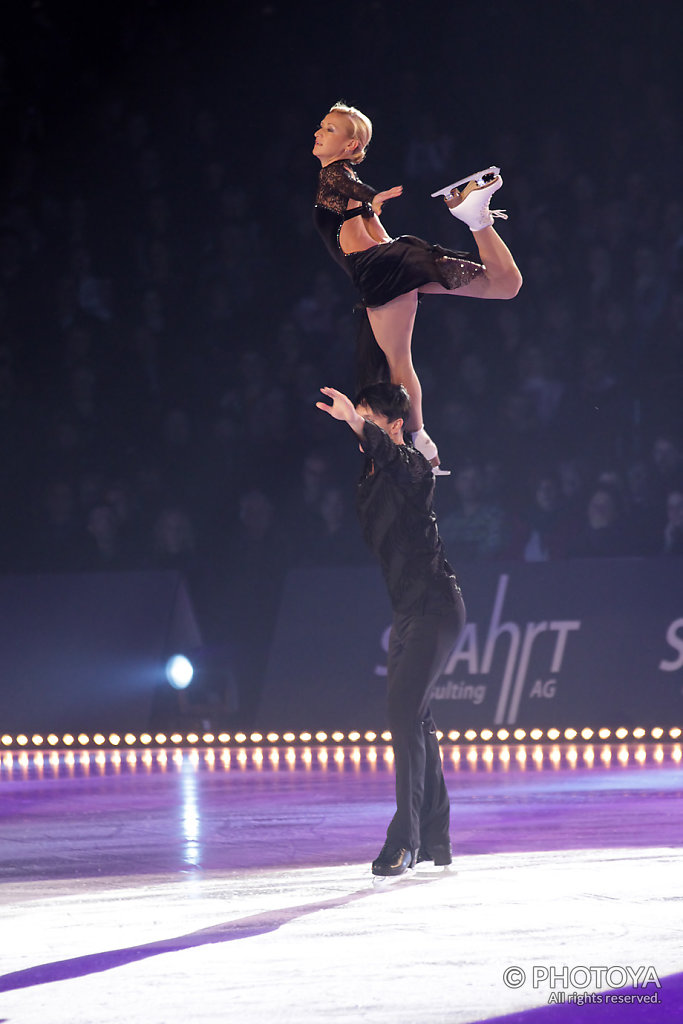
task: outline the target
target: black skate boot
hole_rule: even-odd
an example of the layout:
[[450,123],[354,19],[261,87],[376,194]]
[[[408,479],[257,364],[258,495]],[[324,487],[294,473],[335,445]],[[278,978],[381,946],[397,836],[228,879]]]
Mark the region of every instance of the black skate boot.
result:
[[400,847],[398,848],[385,844],[377,857],[372,863],[372,875],[386,877],[395,877],[403,874],[408,870],[414,868],[416,860],[416,851]]
[[432,862],[438,867],[444,867],[449,866],[452,862],[452,852],[450,840],[443,842],[430,844],[420,847],[417,858],[417,863]]

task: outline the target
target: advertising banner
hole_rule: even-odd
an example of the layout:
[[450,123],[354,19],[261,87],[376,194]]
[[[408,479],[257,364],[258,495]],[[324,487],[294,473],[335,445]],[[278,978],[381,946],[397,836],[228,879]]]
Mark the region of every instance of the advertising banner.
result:
[[[467,624],[432,694],[432,712],[441,730],[492,727],[683,726],[683,563],[675,559],[597,559],[542,563],[470,563],[458,572],[468,612]],[[384,727],[384,693],[391,612],[379,572],[372,568],[296,570],[288,577],[274,636],[259,714],[259,727],[281,730],[379,729]]]

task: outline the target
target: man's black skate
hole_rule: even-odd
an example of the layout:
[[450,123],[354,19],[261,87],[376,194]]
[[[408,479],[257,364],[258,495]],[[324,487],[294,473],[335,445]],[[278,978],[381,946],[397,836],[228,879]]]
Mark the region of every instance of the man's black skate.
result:
[[416,861],[416,851],[404,848],[398,848],[385,844],[378,856],[372,863],[372,875],[386,877],[395,877],[403,874],[408,870],[414,868]]
[[435,866],[449,866],[452,862],[452,851],[450,841],[445,843],[431,844],[420,847],[417,858],[417,863],[433,862]]

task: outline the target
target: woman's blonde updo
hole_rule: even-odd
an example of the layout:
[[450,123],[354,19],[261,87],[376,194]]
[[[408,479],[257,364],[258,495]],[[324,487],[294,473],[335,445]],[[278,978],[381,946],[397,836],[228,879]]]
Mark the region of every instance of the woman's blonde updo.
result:
[[330,109],[330,113],[337,113],[345,115],[350,123],[351,131],[349,137],[358,141],[359,147],[349,159],[352,163],[360,163],[364,158],[372,137],[372,124],[369,118],[358,109],[341,101],[339,101]]

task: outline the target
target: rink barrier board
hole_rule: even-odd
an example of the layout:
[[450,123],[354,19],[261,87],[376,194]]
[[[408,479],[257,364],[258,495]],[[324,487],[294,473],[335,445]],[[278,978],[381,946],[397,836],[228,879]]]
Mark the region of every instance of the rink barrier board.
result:
[[[506,729],[574,730],[675,728],[681,722],[683,675],[683,567],[678,559],[598,559],[542,563],[471,563],[457,571],[467,609],[467,623],[433,691],[431,706],[438,727],[443,733]],[[293,570],[287,578],[275,628],[256,725],[259,731],[385,729],[386,659],[391,613],[381,577],[373,567]]]

